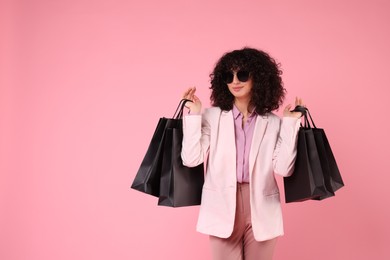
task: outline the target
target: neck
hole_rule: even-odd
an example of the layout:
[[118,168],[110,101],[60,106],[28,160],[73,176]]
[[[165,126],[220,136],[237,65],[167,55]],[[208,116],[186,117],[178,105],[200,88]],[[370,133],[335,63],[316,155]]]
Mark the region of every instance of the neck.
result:
[[234,103],[238,110],[242,113],[244,117],[248,117],[246,116],[251,112],[253,108],[249,106],[249,99],[235,99]]

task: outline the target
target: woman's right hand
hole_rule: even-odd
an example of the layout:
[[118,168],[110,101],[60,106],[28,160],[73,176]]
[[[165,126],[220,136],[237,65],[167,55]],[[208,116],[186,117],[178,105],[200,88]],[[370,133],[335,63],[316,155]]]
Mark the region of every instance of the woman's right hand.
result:
[[190,88],[186,91],[185,91],[183,95],[183,99],[187,99],[193,102],[186,102],[185,106],[190,110],[192,114],[200,114],[201,112],[202,105],[200,100],[199,99],[195,94],[196,90],[196,87],[191,87],[193,88]]

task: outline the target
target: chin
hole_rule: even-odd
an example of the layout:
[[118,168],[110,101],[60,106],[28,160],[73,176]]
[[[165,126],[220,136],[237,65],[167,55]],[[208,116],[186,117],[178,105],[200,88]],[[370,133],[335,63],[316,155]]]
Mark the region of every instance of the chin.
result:
[[234,94],[236,95],[233,94],[234,97],[237,98],[249,98],[250,96],[250,94],[248,93],[241,93],[243,94],[239,93]]

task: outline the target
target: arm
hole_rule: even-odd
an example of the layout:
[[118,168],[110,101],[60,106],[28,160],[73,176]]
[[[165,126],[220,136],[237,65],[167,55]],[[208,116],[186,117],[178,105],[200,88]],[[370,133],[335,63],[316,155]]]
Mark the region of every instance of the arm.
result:
[[195,95],[196,89],[195,87],[189,89],[183,94],[183,98],[192,101],[186,103],[186,107],[190,109],[192,115],[188,115],[183,118],[183,138],[181,156],[184,165],[190,167],[194,167],[204,162],[204,159],[207,153],[209,148],[210,138],[210,125],[208,120],[208,116],[207,109],[203,115],[200,114],[201,108],[201,103],[198,97]]
[[[298,133],[300,125],[300,117],[302,116],[301,112],[296,112],[290,111],[291,107],[291,103],[285,107],[283,114],[284,116],[280,124],[280,129],[278,138],[273,154],[273,164],[274,172],[282,176],[287,177],[293,173],[295,161],[296,160],[297,148]],[[295,106],[304,106],[302,99],[295,98]]]
[[278,138],[273,154],[273,164],[274,172],[284,177],[290,176],[293,173],[297,150],[297,145],[298,133],[300,125],[300,120],[296,118],[290,117],[284,117],[281,121],[280,130]]
[[181,156],[184,165],[190,167],[194,167],[204,162],[204,159],[208,151],[210,143],[210,126],[207,115],[207,111],[202,115],[188,115],[183,118],[183,138]]

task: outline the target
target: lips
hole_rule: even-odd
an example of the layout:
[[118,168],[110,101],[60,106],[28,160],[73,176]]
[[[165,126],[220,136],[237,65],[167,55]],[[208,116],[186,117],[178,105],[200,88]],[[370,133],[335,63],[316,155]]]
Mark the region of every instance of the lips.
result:
[[243,87],[233,87],[233,89],[232,87],[233,91],[237,92],[241,90]]

